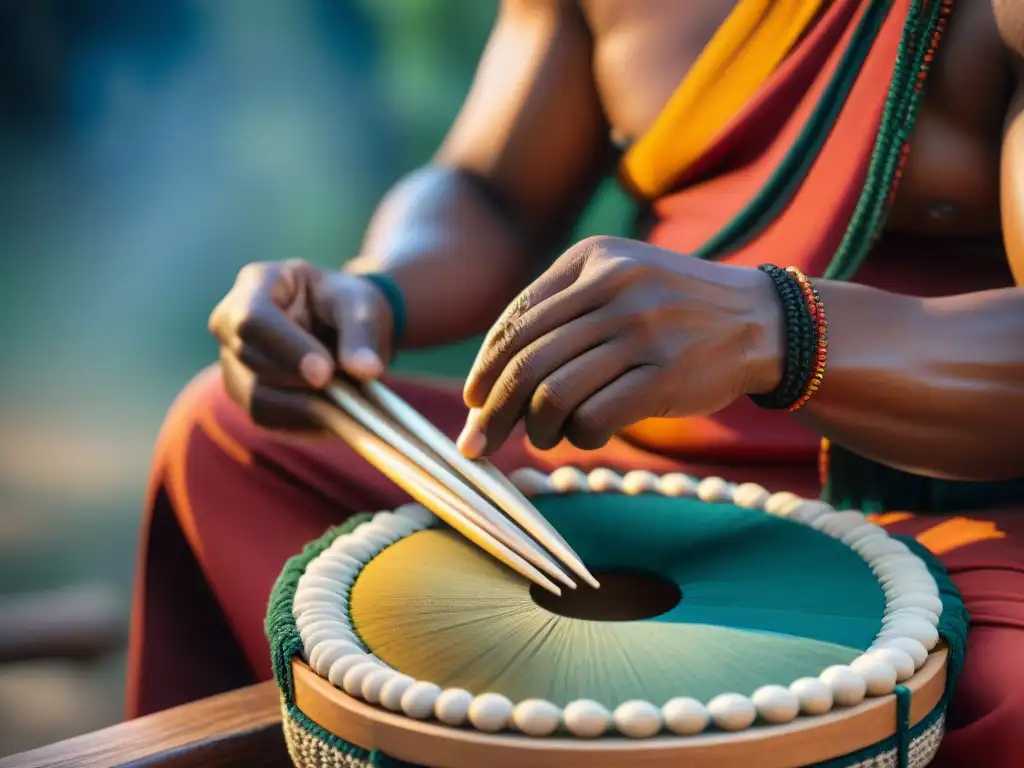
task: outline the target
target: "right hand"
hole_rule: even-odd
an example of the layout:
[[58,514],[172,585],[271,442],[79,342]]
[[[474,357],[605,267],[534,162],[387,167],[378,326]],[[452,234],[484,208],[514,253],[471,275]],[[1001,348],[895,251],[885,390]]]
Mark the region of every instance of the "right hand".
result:
[[330,384],[338,371],[358,380],[371,380],[381,375],[390,357],[394,318],[388,301],[374,283],[356,275],[320,269],[298,260],[284,262],[250,264],[241,270],[233,287],[210,315],[209,329],[220,342],[220,364],[226,391],[259,425],[269,429],[314,433],[324,431],[310,419],[303,405],[305,398],[298,390],[322,389]]

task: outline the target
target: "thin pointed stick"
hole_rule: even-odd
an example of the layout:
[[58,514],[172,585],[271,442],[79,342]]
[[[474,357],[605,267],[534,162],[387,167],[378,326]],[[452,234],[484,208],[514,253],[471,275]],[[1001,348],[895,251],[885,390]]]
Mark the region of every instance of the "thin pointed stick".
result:
[[562,563],[593,588],[599,588],[599,583],[570,546],[532,504],[488,460],[472,461],[463,456],[451,440],[382,383],[370,382],[364,385],[368,396],[397,422],[402,425],[485,494]]
[[458,498],[436,480],[349,415],[318,401],[312,409],[323,423],[356,451],[361,456],[415,499],[468,540],[528,580],[556,595],[561,595],[561,589],[536,568],[472,520]]
[[362,397],[359,391],[347,384],[341,383],[328,388],[327,393],[344,411],[424,471],[438,480],[440,484],[471,509],[477,524],[522,558],[571,588],[576,588],[576,584],[541,550],[503,516],[441,463],[436,461],[393,426]]

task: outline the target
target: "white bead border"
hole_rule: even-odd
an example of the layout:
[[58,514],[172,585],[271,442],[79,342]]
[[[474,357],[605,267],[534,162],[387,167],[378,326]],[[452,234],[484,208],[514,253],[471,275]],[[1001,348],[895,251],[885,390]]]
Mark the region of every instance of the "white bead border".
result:
[[868,697],[885,696],[920,669],[939,640],[937,629],[942,609],[937,583],[921,559],[858,511],[837,511],[824,502],[803,499],[789,492],[771,494],[756,483],[732,484],[714,476],[701,480],[679,473],[661,475],[639,470],[621,475],[605,468],[586,473],[574,467],[561,467],[549,475],[526,467],[511,474],[510,479],[526,496],[588,492],[638,494],[652,491],[669,497],[695,496],[706,502],[726,502],[805,524],[848,545],[869,565],[885,592],[885,607],[881,629],[871,647],[849,665],[830,666],[817,677],[801,678],[788,686],[764,685],[750,696],[725,692],[704,703],[690,697],[675,697],[661,706],[640,699],[621,703],[611,712],[593,700],[576,700],[562,708],[546,700],[535,699],[514,703],[499,693],[474,694],[461,689],[443,689],[431,682],[416,680],[393,669],[370,653],[353,630],[348,612],[349,591],[362,567],[389,545],[417,531],[440,524],[433,514],[418,504],[408,504],[392,512],[381,512],[349,533],[337,537],[325,551],[311,561],[299,579],[293,603],[293,614],[302,640],[305,659],[318,674],[350,695],[416,719],[434,718],[450,726],[469,725],[488,734],[512,728],[531,736],[549,736],[561,727],[579,738],[595,738],[613,730],[631,738],[648,738],[666,730],[679,735],[699,734],[713,724],[721,730],[736,731],[751,727],[759,717],[770,724],[789,723],[801,715],[822,715],[837,707],[853,707]]

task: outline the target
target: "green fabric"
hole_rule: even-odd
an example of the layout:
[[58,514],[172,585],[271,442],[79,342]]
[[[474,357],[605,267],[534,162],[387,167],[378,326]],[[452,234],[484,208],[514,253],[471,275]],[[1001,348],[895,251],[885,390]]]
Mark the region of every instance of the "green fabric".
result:
[[828,457],[829,471],[828,480],[822,492],[822,498],[838,509],[858,509],[868,513],[901,510],[918,513],[942,513],[985,509],[1024,503],[1024,479],[990,482],[954,481],[924,477],[904,472],[864,458],[832,443],[829,448]]
[[341,525],[330,529],[318,539],[307,545],[301,553],[289,559],[271,591],[265,623],[265,633],[270,645],[273,675],[282,693],[285,708],[289,717],[326,744],[361,760],[369,760],[371,752],[347,742],[326,731],[307,717],[295,704],[294,687],[291,666],[292,659],[303,654],[302,641],[292,611],[292,606],[298,581],[308,564],[328,547],[336,537],[355,529],[358,525],[373,518],[369,513],[354,516]]

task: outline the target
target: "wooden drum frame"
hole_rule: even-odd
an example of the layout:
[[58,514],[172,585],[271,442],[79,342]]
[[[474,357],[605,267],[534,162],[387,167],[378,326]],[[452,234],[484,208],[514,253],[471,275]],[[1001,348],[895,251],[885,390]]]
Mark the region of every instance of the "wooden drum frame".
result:
[[[635,740],[615,735],[591,740],[555,736],[539,738],[507,733],[491,735],[475,730],[416,720],[355,699],[318,676],[302,659],[292,661],[296,706],[316,724],[342,739],[368,750],[380,750],[397,759],[434,768],[625,768],[641,763],[647,768],[755,766],[759,768],[790,768],[810,765],[851,754],[891,738],[896,733],[897,707],[896,694],[867,699],[863,704],[818,716],[801,718],[787,725],[754,727],[737,733],[715,732],[692,736],[663,736]],[[939,705],[946,688],[948,651],[941,643],[930,655],[923,667],[905,684],[911,693],[910,728],[916,726]]]

